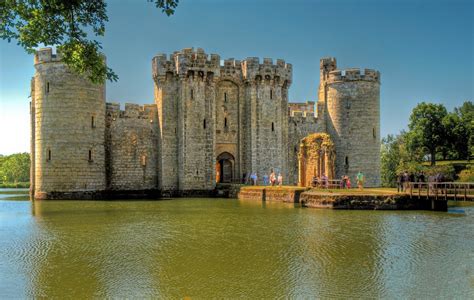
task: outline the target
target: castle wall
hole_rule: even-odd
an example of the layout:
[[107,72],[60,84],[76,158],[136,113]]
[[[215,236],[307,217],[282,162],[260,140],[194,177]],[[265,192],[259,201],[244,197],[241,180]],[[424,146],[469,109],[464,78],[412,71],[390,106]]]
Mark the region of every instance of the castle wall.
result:
[[380,74],[375,71],[366,69],[363,75],[358,69],[347,69],[344,74],[338,70],[331,71],[326,82],[327,90],[326,106],[327,110],[326,128],[336,146],[336,174],[338,178],[346,174],[354,181],[357,173],[361,171],[366,177],[366,186],[380,186]]
[[32,87],[34,122],[34,175],[34,198],[41,199],[72,197],[80,197],[81,194],[105,190],[105,151],[104,147],[105,119],[105,86],[91,83],[88,79],[72,73],[60,60],[60,56],[52,55],[52,49],[45,48],[38,51],[35,56],[35,71]]
[[158,188],[158,152],[157,148],[158,140],[158,125],[157,110],[155,105],[150,105],[140,106],[136,104],[126,104],[124,112],[120,110],[120,104],[108,103],[106,112],[107,118],[106,136],[107,166],[107,188],[112,191],[143,190],[152,190]]

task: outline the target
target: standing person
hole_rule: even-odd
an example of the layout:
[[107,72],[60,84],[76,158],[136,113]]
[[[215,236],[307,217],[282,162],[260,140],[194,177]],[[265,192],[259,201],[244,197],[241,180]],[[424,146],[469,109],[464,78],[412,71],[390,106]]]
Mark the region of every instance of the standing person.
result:
[[327,178],[326,174],[323,174],[321,178],[322,183],[323,187],[323,188],[327,188],[328,180],[328,176]]
[[409,176],[407,171],[405,171],[403,175],[404,191],[406,192],[408,190],[409,180]]
[[351,184],[350,177],[346,176],[346,183],[347,189],[351,189]]
[[266,174],[264,174],[263,177],[263,182],[264,186],[268,185],[269,181],[269,176]]
[[278,178],[278,184],[281,188],[283,180],[283,175],[282,177],[281,173],[279,173]]
[[343,175],[341,178],[340,188],[343,189],[345,189],[346,185],[346,181],[345,177],[347,176]]
[[270,180],[271,186],[274,186],[276,181],[276,176],[273,170],[272,171],[270,175]]
[[257,185],[258,180],[258,176],[256,172],[255,171],[254,180],[254,185]]
[[356,179],[359,190],[362,190],[363,188],[364,182],[364,178],[365,180],[363,173],[360,171],[359,171],[356,177]]

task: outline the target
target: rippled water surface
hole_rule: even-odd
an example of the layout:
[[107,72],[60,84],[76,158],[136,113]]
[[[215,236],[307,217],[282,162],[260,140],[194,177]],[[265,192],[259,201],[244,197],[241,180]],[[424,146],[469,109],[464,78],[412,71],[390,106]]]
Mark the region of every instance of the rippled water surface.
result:
[[298,297],[349,298],[474,298],[474,206],[456,207],[447,212],[342,211],[307,209],[276,203],[247,202],[225,199],[182,199],[171,201],[112,201],[108,202],[74,201],[30,202],[17,200],[25,198],[24,192],[0,190],[0,264],[0,298],[46,297],[65,298],[113,297],[214,298],[291,298]]

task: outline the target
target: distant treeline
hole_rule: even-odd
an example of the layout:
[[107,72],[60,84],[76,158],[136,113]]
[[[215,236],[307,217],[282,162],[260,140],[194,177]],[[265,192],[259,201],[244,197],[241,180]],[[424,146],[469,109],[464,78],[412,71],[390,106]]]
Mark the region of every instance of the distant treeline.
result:
[[18,154],[6,155],[0,155],[0,187],[28,187],[30,178],[30,157],[29,153],[16,153]]
[[[474,181],[474,170],[470,162],[474,154],[474,104],[470,101],[466,101],[459,107],[454,108],[453,112],[448,112],[445,105],[421,102],[413,110],[409,120],[408,131],[403,131],[396,135],[389,135],[382,139],[381,155],[382,159],[382,185],[387,186],[394,186],[397,174],[406,171],[416,173],[422,172],[429,173],[443,173],[451,180]],[[441,165],[435,161],[444,161]],[[452,163],[445,162],[452,161]]]

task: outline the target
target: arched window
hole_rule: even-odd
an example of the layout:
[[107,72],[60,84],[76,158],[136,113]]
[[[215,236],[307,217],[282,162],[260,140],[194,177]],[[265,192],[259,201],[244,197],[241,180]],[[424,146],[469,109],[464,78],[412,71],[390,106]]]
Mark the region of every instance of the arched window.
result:
[[274,129],[274,122],[272,122],[271,125],[272,132],[276,131]]

